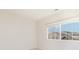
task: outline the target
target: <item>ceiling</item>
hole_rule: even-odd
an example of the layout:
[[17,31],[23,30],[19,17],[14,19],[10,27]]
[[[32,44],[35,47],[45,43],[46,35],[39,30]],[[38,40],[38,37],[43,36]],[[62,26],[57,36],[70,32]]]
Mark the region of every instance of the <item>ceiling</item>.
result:
[[41,19],[49,16],[55,13],[56,13],[57,9],[3,9],[5,10],[1,9],[0,12],[0,13],[4,14],[2,13],[6,14],[10,14],[8,15],[13,14],[15,14],[13,16],[21,17],[22,19],[22,17],[28,19],[36,20],[40,20]]

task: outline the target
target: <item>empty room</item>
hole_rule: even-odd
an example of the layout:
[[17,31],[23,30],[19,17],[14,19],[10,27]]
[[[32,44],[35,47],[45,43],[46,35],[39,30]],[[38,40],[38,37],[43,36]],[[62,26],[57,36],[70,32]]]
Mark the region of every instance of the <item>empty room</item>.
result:
[[79,9],[0,9],[0,50],[79,50],[79,23]]

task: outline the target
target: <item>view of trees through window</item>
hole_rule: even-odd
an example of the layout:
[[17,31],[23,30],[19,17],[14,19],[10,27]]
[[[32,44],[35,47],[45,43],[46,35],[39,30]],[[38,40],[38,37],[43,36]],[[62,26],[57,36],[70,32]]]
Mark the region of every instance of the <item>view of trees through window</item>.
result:
[[55,39],[60,40],[58,39],[65,40],[79,40],[79,23],[75,22],[77,23],[69,23],[56,25],[54,26],[55,25],[48,27],[48,39]]

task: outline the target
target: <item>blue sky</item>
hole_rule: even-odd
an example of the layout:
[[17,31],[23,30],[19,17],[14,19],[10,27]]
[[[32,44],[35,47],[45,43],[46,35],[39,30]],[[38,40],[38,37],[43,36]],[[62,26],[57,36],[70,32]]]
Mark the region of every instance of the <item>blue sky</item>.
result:
[[[70,24],[65,24],[61,25],[61,31],[66,31],[75,32],[79,32],[79,23],[68,23]],[[59,27],[57,28],[53,27],[49,27],[48,30],[48,32],[59,32]]]
[[59,32],[60,31],[58,26],[57,28],[54,27],[49,27],[48,30],[48,32]]

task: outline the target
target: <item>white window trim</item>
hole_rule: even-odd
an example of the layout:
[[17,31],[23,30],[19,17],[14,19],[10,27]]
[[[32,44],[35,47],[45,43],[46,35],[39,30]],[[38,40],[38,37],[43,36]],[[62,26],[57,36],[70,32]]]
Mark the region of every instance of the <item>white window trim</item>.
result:
[[[69,20],[68,20],[55,23],[51,24],[48,24],[48,26],[56,25],[59,24],[60,26],[60,30],[59,28],[60,32],[60,41],[61,39],[61,24],[71,23],[76,22],[79,22],[79,18],[74,18]],[[47,30],[47,39],[50,40],[54,40],[52,39],[48,39],[48,27]],[[73,31],[72,34],[73,36]],[[58,39],[53,39],[56,40]],[[69,41],[68,39],[67,41]],[[75,19],[76,19],[76,20],[75,21]],[[73,22],[71,22],[71,21],[72,21]],[[72,39],[73,41],[73,38]]]

